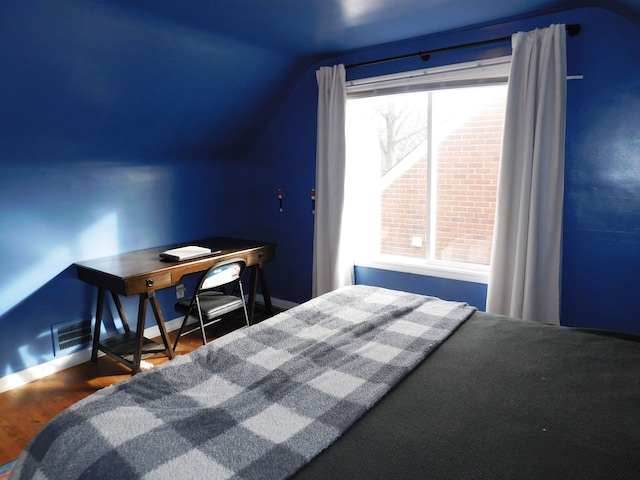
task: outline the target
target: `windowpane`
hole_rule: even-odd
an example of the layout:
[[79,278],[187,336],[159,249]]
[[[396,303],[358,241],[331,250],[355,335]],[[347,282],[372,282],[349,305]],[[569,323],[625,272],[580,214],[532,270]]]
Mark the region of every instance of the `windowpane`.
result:
[[468,264],[489,265],[496,199],[498,172],[506,97],[506,84],[412,92],[400,94],[349,99],[347,106],[347,154],[349,187],[347,192],[358,197],[357,215],[353,219],[358,225],[360,250],[375,255],[392,255],[419,260],[456,262]]

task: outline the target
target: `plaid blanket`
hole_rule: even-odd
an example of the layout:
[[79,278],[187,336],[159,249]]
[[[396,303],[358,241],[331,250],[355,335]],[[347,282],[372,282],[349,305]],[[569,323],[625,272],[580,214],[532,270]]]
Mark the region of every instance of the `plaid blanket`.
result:
[[409,293],[364,286],[342,288],[302,304],[250,328],[238,330],[192,352],[91,395],[58,415],[34,438],[20,458],[10,478],[39,479],[226,478],[249,479],[286,478],[323,450],[447,337],[476,309],[467,305]]

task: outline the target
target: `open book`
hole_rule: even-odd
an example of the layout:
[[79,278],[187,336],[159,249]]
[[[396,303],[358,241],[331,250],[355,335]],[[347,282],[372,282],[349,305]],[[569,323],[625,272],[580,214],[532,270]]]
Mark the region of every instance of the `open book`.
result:
[[199,257],[207,255],[212,253],[210,248],[195,246],[186,246],[167,250],[161,253],[159,256],[167,260],[174,261],[186,260]]

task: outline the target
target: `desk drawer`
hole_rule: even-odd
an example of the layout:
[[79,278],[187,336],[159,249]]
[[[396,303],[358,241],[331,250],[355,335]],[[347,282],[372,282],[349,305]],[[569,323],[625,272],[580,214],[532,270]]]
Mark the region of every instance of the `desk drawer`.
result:
[[275,248],[264,248],[257,251],[248,253],[246,257],[247,266],[251,266],[259,264],[265,262],[271,261],[275,259]]
[[132,295],[166,288],[172,285],[172,278],[171,273],[164,273],[146,277],[138,277],[127,280],[126,285],[127,295]]

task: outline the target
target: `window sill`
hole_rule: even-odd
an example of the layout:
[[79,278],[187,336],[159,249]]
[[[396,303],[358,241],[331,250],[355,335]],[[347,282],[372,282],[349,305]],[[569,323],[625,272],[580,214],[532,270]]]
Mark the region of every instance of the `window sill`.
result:
[[484,284],[488,284],[489,274],[489,266],[465,264],[443,262],[433,263],[400,257],[379,257],[375,258],[361,258],[354,261],[355,266],[371,268],[428,276]]

